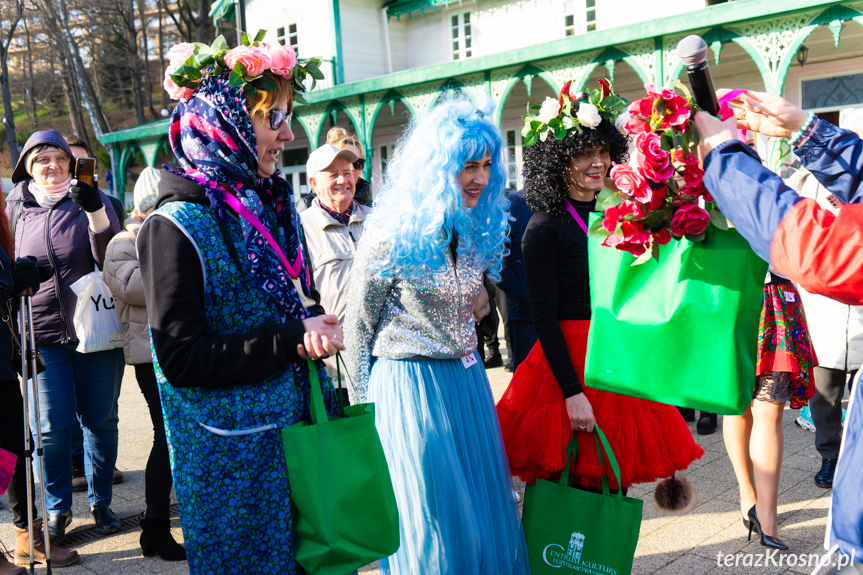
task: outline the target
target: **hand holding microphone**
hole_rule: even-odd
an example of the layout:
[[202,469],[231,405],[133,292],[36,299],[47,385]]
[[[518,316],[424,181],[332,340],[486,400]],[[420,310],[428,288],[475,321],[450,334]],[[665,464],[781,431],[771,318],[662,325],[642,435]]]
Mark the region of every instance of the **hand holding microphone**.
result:
[[708,47],[704,39],[696,35],[690,35],[680,41],[677,47],[677,55],[685,66],[695,101],[701,109],[713,116],[719,113],[719,105],[712,79],[707,62],[707,53]]
[[[732,100],[738,107],[733,110],[738,121],[738,128],[755,131],[766,136],[787,138],[794,135],[806,121],[807,113],[778,95],[748,91]],[[706,112],[711,115],[716,115],[719,110],[719,104],[707,62],[707,44],[701,36],[691,35],[678,42],[677,54],[685,66],[696,103]],[[711,123],[704,119],[695,123],[701,134],[701,128]]]

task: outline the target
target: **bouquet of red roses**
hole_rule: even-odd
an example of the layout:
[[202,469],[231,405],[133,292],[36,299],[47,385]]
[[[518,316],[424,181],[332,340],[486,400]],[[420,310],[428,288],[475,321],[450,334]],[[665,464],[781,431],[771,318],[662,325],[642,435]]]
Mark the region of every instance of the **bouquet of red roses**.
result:
[[[658,247],[685,236],[689,241],[701,241],[710,225],[727,230],[727,222],[702,182],[703,170],[694,152],[697,141],[693,134],[692,116],[699,109],[686,89],[680,82],[674,82],[686,95],[681,97],[671,88],[658,89],[653,84],[646,84],[647,96],[632,103],[617,124],[619,128],[632,136],[635,144],[635,164],[615,164],[610,173],[618,191],[604,189],[597,198],[597,208],[603,212],[603,218],[591,225],[590,236],[604,238],[602,245],[633,253],[637,258],[633,265],[643,263],[651,257],[658,259]],[[723,109],[721,115],[728,113]]]

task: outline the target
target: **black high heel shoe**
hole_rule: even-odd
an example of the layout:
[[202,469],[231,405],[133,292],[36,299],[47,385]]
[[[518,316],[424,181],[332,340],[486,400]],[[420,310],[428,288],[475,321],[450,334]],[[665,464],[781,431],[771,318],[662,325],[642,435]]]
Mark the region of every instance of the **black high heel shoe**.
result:
[[783,543],[777,538],[765,535],[757,516],[755,505],[748,511],[749,523],[749,535],[748,540],[751,541],[752,530],[757,528],[760,538],[760,544],[765,547],[782,551],[789,550],[788,546]]

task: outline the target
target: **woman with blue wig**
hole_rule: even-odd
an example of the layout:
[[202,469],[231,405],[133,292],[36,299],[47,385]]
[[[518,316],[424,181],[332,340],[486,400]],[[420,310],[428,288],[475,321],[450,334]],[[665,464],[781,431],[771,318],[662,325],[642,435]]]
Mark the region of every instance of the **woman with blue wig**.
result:
[[349,373],[356,374],[356,400],[374,402],[376,422],[389,466],[399,511],[401,547],[395,554],[381,561],[382,572],[396,574],[529,573],[524,539],[490,387],[481,361],[477,357],[473,310],[482,289],[483,274],[498,280],[508,231],[507,202],[504,196],[506,155],[499,130],[492,123],[489,109],[480,109],[464,97],[446,100],[420,118],[415,118],[400,141],[359,246],[352,273],[345,329]]

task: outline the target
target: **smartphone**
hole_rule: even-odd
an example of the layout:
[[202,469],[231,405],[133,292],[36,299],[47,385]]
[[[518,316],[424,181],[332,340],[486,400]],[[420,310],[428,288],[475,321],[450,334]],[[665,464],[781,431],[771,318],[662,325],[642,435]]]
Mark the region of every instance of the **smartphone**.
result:
[[94,179],[96,163],[96,158],[81,157],[76,159],[75,166],[74,176],[78,181],[83,182],[91,186],[94,186]]

